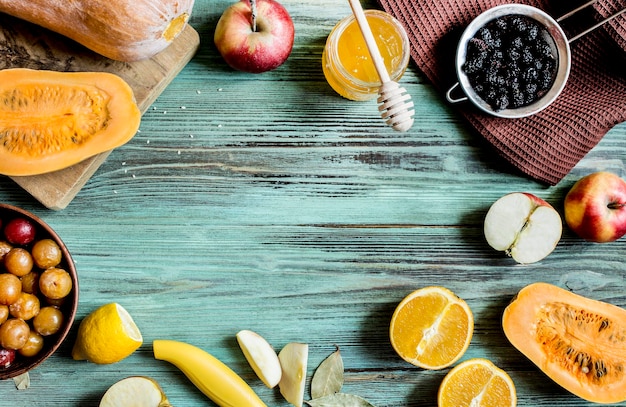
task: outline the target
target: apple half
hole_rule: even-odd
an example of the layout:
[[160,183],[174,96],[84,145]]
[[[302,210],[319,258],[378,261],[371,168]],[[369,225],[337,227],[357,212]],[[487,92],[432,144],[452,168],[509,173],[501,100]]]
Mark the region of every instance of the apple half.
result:
[[517,262],[523,264],[533,263],[541,260],[550,254],[556,247],[562,235],[562,219],[558,212],[546,201],[530,193],[514,192],[503,196],[493,203],[488,211],[484,221],[484,235],[489,245],[496,250],[503,251]]
[[172,407],[161,387],[156,380],[146,376],[131,376],[117,382],[107,389],[100,402],[99,407],[113,407],[126,406],[149,407]]

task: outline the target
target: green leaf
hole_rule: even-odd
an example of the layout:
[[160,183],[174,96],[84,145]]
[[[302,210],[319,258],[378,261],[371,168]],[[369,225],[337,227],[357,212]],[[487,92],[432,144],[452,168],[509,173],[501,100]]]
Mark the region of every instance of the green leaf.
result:
[[308,401],[305,401],[305,403],[312,407],[376,407],[370,403],[366,400],[358,396],[344,393],[336,393]]
[[318,367],[312,379],[311,386],[311,398],[316,399],[339,392],[343,386],[344,378],[344,367],[342,358],[338,347],[337,350],[324,360]]

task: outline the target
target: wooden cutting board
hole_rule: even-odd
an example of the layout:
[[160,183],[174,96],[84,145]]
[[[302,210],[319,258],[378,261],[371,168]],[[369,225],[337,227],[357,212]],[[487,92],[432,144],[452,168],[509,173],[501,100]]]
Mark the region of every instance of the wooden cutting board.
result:
[[[165,88],[190,60],[196,52],[200,42],[198,34],[190,25],[163,51],[151,59],[130,63],[114,61],[90,51],[73,41],[37,26],[0,13],[0,69],[21,67],[25,68],[64,71],[104,71],[119,75],[133,88],[140,111],[145,112]],[[66,207],[105,160],[110,152],[105,152],[64,170],[35,176],[11,177],[15,182],[48,208],[55,210],[60,210]]]

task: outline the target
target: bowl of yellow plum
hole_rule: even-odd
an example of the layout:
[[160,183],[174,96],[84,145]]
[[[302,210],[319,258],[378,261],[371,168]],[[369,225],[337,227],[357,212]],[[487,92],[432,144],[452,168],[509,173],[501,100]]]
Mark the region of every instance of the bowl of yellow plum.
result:
[[76,269],[68,249],[56,232],[48,225],[34,214],[17,207],[0,203],[0,380],[11,378],[25,373],[38,366],[58,349],[66,338],[75,318],[78,302],[78,283]]

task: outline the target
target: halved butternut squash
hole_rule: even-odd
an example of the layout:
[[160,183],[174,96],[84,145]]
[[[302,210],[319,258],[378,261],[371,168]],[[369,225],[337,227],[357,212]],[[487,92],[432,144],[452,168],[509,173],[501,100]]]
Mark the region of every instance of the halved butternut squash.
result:
[[505,335],[514,346],[540,368],[548,376],[568,391],[586,400],[598,403],[616,403],[626,400],[626,310],[611,304],[584,297],[547,283],[534,283],[522,289],[504,311],[502,323]]
[[15,176],[35,175],[62,169],[73,165],[89,157],[125,144],[137,133],[141,119],[141,113],[135,101],[133,91],[123,79],[114,74],[99,72],[66,72],[44,71],[17,68],[0,70],[0,174]]

